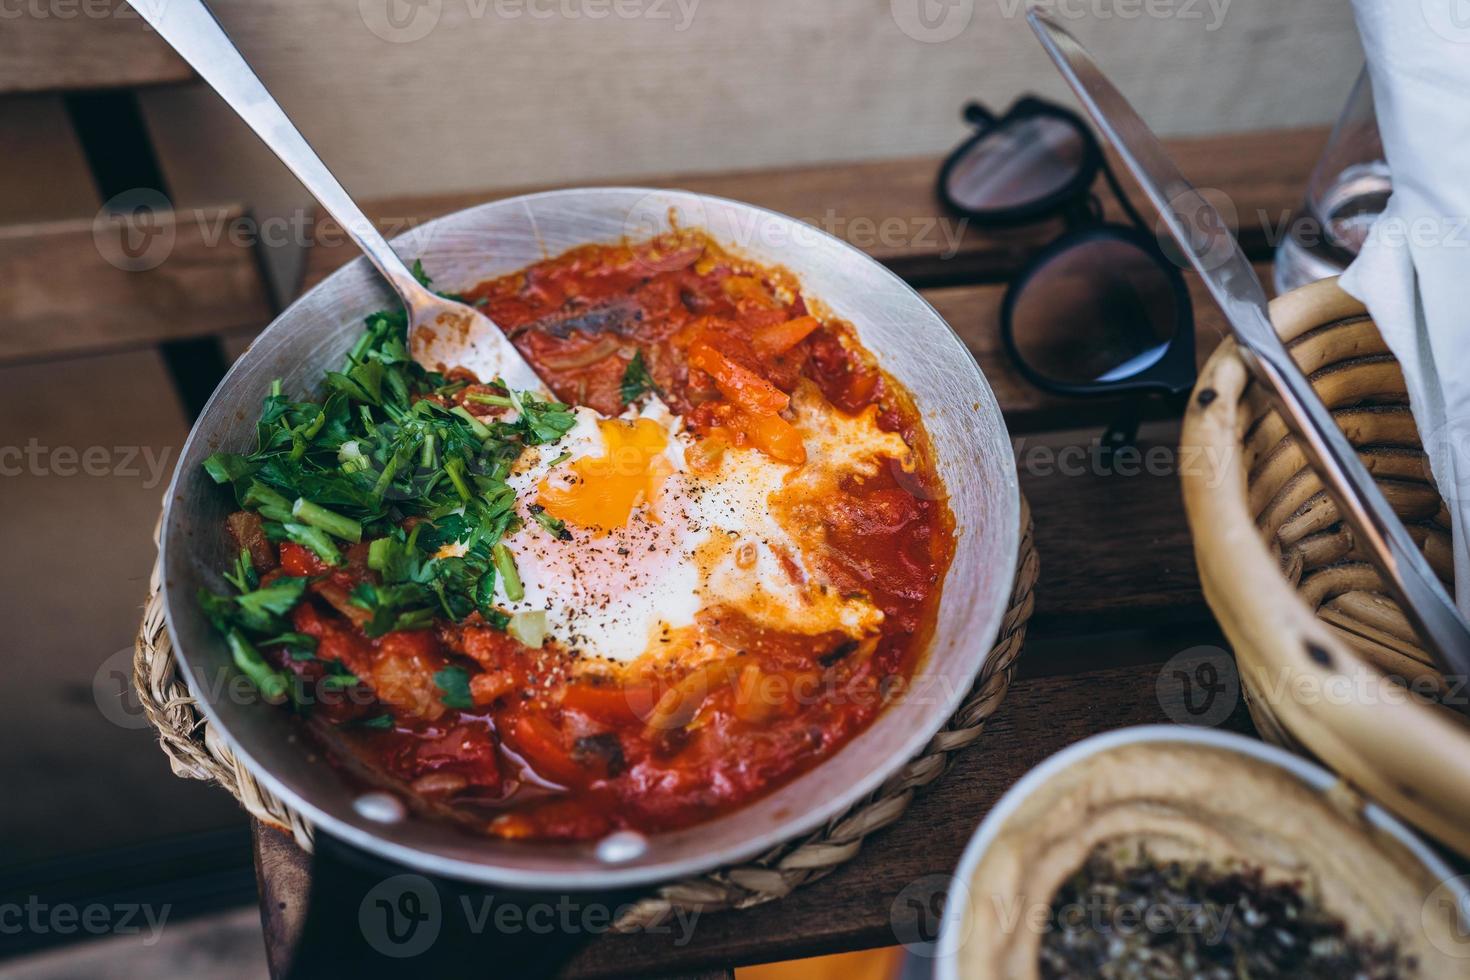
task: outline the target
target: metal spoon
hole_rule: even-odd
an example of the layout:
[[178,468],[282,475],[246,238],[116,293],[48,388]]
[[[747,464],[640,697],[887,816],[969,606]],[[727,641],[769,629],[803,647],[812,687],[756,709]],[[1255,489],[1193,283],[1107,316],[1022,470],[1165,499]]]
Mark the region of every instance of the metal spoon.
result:
[[485,383],[499,377],[511,388],[547,395],[548,389],[495,323],[475,309],[441,297],[421,285],[305,140],[254,73],[202,0],[170,0],[166,3],[127,0],[145,20],[164,38],[254,131],[344,229],[398,294],[408,313],[409,346],[415,360],[431,371],[463,366]]

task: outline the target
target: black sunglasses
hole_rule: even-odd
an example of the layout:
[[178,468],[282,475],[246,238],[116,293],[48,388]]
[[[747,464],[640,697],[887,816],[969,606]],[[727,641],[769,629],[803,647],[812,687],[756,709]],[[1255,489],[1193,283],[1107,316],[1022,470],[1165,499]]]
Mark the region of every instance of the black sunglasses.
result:
[[[1079,116],[1062,107],[1027,96],[998,117],[973,102],[963,112],[976,131],[947,157],[938,176],[937,194],[948,209],[980,226],[1004,228],[1060,217],[1070,229],[1046,247],[1019,272],[1007,290],[1001,308],[1002,341],[1023,376],[1037,387],[1059,394],[1081,396],[1153,391],[1175,396],[1188,392],[1195,382],[1194,322],[1189,294],[1178,266],[1168,259],[1124,193],[1090,129]],[[1092,188],[1100,170],[1132,224],[1108,223]]]

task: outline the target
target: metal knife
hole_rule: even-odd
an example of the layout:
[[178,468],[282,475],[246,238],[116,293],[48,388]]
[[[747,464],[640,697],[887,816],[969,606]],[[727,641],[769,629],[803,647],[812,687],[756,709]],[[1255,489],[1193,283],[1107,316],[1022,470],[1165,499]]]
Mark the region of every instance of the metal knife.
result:
[[1202,278],[1232,327],[1243,360],[1266,391],[1338,505],[1357,542],[1368,553],[1437,664],[1450,677],[1470,678],[1470,630],[1438,579],[1303,373],[1298,368],[1271,324],[1264,289],[1221,214],[1183,177],[1155,136],[1078,41],[1048,17],[1031,8],[1026,18],[1106,140],[1114,147],[1150,199],[1170,233]]

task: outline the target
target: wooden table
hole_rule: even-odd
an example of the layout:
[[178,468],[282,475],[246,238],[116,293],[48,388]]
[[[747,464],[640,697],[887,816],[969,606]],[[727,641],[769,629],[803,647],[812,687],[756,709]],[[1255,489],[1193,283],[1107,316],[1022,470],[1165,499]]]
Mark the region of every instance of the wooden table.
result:
[[[763,907],[700,918],[692,942],[679,946],[670,935],[607,935],[585,948],[567,971],[572,977],[725,975],[733,966],[896,944],[890,911],[899,892],[920,878],[951,873],[972,830],[1001,794],[1041,759],[1091,734],[1131,724],[1194,721],[1202,704],[1181,673],[1164,667],[1173,657],[1224,644],[1200,593],[1176,475],[1177,424],[1161,403],[1141,433],[1142,464],[1095,465],[1085,451],[1112,419],[1116,403],[1059,399],[1021,380],[1000,349],[996,316],[1007,277],[1060,230],[1050,226],[998,234],[963,227],[939,209],[932,191],[938,160],[928,158],[644,180],[636,183],[713,193],[759,204],[811,221],[868,251],[921,290],[970,346],[994,389],[1016,445],[1021,484],[1033,507],[1041,570],[1029,637],[1007,699],[980,740],[895,826],[871,837],[860,855],[823,880]],[[1264,266],[1292,215],[1327,133],[1323,130],[1251,133],[1170,142],[1183,172],[1233,208],[1247,252]],[[269,936],[286,932],[306,885],[299,853],[267,829],[257,832],[257,857]],[[378,201],[367,209],[390,230],[508,192]],[[1198,281],[1191,278],[1201,361],[1214,348],[1226,328]],[[317,245],[307,261],[308,286],[356,254],[341,245]],[[1211,712],[1228,709],[1223,727],[1251,731],[1243,705],[1231,701]],[[1141,211],[1152,214],[1130,185]]]

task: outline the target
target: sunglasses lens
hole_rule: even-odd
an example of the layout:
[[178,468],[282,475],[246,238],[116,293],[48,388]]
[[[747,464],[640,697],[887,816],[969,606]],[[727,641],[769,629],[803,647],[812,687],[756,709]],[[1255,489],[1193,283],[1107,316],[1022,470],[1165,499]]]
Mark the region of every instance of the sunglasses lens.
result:
[[1033,272],[1013,301],[1011,329],[1019,357],[1041,378],[1068,385],[1117,383],[1135,377],[1158,363],[1176,334],[1185,327],[1188,315],[1177,297],[1171,277],[1159,263],[1164,260],[1121,238],[1094,238],[1063,250]]
[[980,138],[958,159],[946,176],[946,191],[952,202],[967,210],[983,212],[1014,208],[1041,200],[1059,191],[1075,178],[1084,164],[1086,144],[1083,134],[1070,122],[1053,116],[1035,115],[998,125]]

